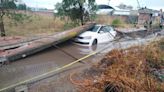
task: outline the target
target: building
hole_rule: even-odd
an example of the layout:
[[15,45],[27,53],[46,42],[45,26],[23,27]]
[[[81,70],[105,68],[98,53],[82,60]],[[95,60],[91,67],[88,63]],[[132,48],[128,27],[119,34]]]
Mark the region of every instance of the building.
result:
[[155,10],[149,9],[145,7],[146,8],[142,8],[138,10],[139,14],[138,19],[138,24],[141,25],[149,24],[153,21],[153,17],[157,15],[157,12],[153,11]]
[[114,9],[114,8],[108,5],[99,5],[97,6],[97,10],[96,14],[101,15],[111,15],[113,13]]

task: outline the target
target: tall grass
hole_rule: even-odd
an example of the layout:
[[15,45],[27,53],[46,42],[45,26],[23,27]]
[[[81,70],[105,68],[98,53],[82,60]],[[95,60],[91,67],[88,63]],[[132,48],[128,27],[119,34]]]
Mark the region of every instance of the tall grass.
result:
[[7,35],[8,36],[28,36],[45,35],[52,34],[56,32],[62,31],[66,30],[64,28],[66,24],[66,21],[68,22],[68,20],[61,20],[59,17],[55,17],[55,19],[53,15],[40,14],[30,13],[29,12],[25,14],[27,14],[27,16],[31,16],[29,18],[17,23],[14,21],[8,18],[5,18],[5,27]]
[[[164,43],[164,39],[163,39],[158,42],[152,43],[149,45],[145,47],[132,47],[125,50],[118,50],[116,49],[108,53],[101,61],[101,62],[91,68],[92,69],[88,70],[93,72],[86,72],[80,76],[86,76],[80,81],[83,83],[78,83],[76,84],[79,89],[80,92],[164,92],[164,82],[160,82],[157,77],[153,75],[153,71],[154,69],[158,70],[164,68],[164,48],[163,50]],[[96,73],[95,71],[101,71],[101,74]],[[91,75],[95,74],[94,75],[94,76]]]

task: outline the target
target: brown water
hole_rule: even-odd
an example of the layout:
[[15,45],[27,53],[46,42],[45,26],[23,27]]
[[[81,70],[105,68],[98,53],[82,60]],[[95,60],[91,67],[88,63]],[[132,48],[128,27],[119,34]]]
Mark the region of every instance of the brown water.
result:
[[[62,50],[60,50],[54,47],[52,47],[48,49],[34,55],[27,57],[23,59],[11,62],[9,65],[5,65],[0,67],[0,89],[6,87],[24,80],[29,79],[33,77],[47,72],[62,66],[72,62],[76,60],[77,57],[78,59],[92,52],[92,49],[88,48],[89,47],[80,46],[76,45],[69,41],[62,44],[58,45]],[[64,53],[65,51],[66,52],[70,54],[70,55],[68,55]],[[72,55],[74,57],[69,56]],[[63,51],[64,49],[64,52]]]

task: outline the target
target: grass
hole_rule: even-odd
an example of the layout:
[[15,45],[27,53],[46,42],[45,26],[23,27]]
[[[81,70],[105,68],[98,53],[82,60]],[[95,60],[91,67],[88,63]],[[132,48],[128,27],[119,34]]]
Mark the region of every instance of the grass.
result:
[[75,26],[69,26],[66,28],[65,29],[65,25],[68,25],[69,20],[62,20],[58,17],[53,18],[55,17],[52,15],[37,14],[35,13],[27,12],[26,15],[31,17],[29,17],[29,18],[20,22],[14,23],[16,22],[8,18],[5,18],[5,27],[7,35],[8,36],[25,36],[29,37],[30,36],[43,35],[47,35],[52,34],[56,32],[63,31],[71,27],[71,28]]
[[[30,12],[26,11],[28,12],[23,12],[23,14],[25,13],[27,18],[29,19],[22,20],[18,18],[22,16],[20,15],[14,16],[16,19],[20,21],[21,22],[16,22],[6,17],[4,21],[5,27],[6,32],[7,36],[21,36],[28,37],[42,35],[47,35],[52,34],[56,32],[63,31],[74,27],[77,26],[79,26],[68,19],[70,18],[65,18],[61,19],[60,17],[54,17],[52,13],[51,15],[37,13],[33,12]],[[119,20],[119,23],[117,23],[113,24],[118,26],[116,27],[121,27],[126,28],[133,27],[133,25],[129,24],[126,23],[125,20],[124,20],[119,17],[114,18],[110,16],[100,15],[98,15],[95,20],[95,22],[99,24],[103,24],[112,25],[112,24],[115,20]]]
[[96,23],[103,24],[112,25],[119,28],[130,28],[134,27],[134,24],[130,24],[126,22],[127,21],[119,16],[112,16],[102,15],[98,15],[95,20]]
[[118,50],[116,49],[110,52],[96,65],[94,65],[89,71],[91,72],[85,72],[81,75],[79,76],[84,76],[82,80],[81,78],[82,83],[75,82],[77,83],[76,85],[79,90],[79,92],[125,92],[164,92],[164,82],[161,82],[153,73],[154,70],[157,70],[164,69],[164,43],[164,39],[160,40],[161,41],[151,43],[150,45],[143,47],[132,47],[125,50]]

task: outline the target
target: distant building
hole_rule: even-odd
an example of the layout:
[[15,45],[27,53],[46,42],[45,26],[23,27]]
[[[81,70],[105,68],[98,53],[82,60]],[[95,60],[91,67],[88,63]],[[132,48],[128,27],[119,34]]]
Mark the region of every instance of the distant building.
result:
[[[114,10],[113,15],[120,15],[120,16],[138,16],[138,11],[137,10],[133,10],[133,7],[132,6],[125,6],[126,5],[116,6],[116,7],[114,7],[115,10]],[[121,7],[122,6],[122,7]]]
[[123,8],[110,6],[108,5],[98,5],[98,9],[96,13],[96,14],[101,15],[108,15],[112,17],[114,19],[120,18],[120,19],[124,20],[129,23],[136,23],[138,18],[138,14],[139,15],[137,10],[132,10],[132,7],[130,6]]
[[99,5],[97,6],[97,10],[96,14],[101,15],[111,15],[113,13],[114,9],[112,6],[106,5]]
[[122,10],[124,9],[120,10],[122,9],[118,9],[113,11],[113,15],[126,16],[128,16],[132,13],[129,12],[132,10]]
[[121,16],[128,16],[133,15],[138,16],[138,11],[136,10],[132,10],[132,7],[128,6],[130,7],[125,8],[115,7],[107,5],[101,4],[103,5],[99,5],[97,6],[97,10],[96,14],[103,15],[108,15]]
[[36,14],[50,16],[54,16],[54,9],[41,8],[29,7],[28,6],[28,11],[31,11]]
[[138,24],[141,25],[149,24],[152,20],[152,19],[155,14],[156,13],[152,11],[154,10],[146,8],[142,8],[138,10],[139,14],[138,20]]

